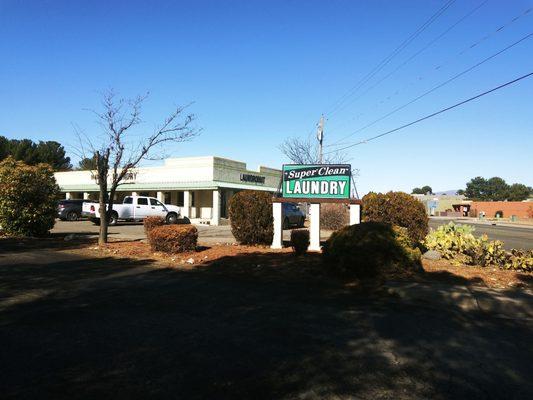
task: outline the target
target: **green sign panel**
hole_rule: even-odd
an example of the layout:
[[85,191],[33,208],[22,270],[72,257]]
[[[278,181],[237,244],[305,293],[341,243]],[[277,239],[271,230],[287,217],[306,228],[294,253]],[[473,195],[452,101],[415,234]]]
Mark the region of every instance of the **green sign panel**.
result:
[[311,165],[292,164],[288,165],[283,165],[282,184],[282,197],[287,198],[305,198],[314,199],[323,198],[346,199],[350,198],[351,166],[347,164],[327,164]]

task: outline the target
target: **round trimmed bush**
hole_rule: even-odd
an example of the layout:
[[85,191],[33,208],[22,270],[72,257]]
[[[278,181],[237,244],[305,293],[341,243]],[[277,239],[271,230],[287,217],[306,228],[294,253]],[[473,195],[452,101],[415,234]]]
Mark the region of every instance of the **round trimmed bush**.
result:
[[384,194],[371,192],[364,196],[362,200],[363,204],[362,209],[363,222],[382,222],[406,228],[414,246],[422,241],[429,231],[428,223],[428,219],[424,205],[412,196],[403,192],[391,192],[393,191]]
[[272,244],[273,234],[272,193],[260,191],[241,191],[234,195],[231,200],[229,206],[229,214],[232,233],[238,242],[242,244]]
[[386,271],[399,270],[419,270],[421,266],[420,260],[421,254],[419,250],[411,248],[411,240],[407,233],[406,229],[379,222],[367,222],[345,227],[338,231],[334,232],[326,242],[323,251],[324,261],[329,269],[341,275],[362,278],[374,277]]
[[47,164],[40,164],[33,166],[28,165],[20,161],[15,161],[11,156],[0,163],[0,225],[5,233],[12,235],[43,236],[54,226],[60,190],[54,177],[52,168]]
[[147,234],[149,243],[152,250],[168,253],[178,253],[186,251],[196,250],[198,234],[197,228],[191,225],[162,225],[151,228]]
[[305,229],[299,229],[295,230],[291,230],[291,238],[290,236],[291,245],[296,255],[301,255],[307,252],[310,242],[310,235],[309,230]]

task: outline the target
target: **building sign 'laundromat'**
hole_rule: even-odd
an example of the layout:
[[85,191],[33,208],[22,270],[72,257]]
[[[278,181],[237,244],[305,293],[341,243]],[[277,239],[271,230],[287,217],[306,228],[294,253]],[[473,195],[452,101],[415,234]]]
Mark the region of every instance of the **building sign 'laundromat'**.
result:
[[351,166],[347,164],[324,164],[320,165],[283,165],[282,182],[282,197],[289,198],[329,198],[346,199],[350,198]]

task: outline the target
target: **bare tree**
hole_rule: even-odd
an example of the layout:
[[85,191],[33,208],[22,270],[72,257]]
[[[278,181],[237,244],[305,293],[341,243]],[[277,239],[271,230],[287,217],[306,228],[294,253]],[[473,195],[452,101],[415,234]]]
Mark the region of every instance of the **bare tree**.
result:
[[[192,125],[196,117],[192,114],[185,114],[185,110],[188,106],[178,106],[158,125],[150,132],[132,137],[132,129],[141,123],[141,107],[148,95],[138,96],[133,99],[117,99],[115,92],[111,89],[102,94],[102,111],[91,111],[97,116],[97,120],[102,129],[102,134],[99,138],[100,144],[95,146],[92,141],[87,135],[78,133],[82,157],[94,157],[96,177],[99,188],[99,207],[100,217],[99,244],[108,243],[108,227],[116,191],[124,179],[131,175],[140,162],[148,159],[152,160],[164,158],[164,153],[160,151],[164,144],[176,143],[188,141],[197,136],[201,130]],[[86,148],[91,152],[87,156]]]
[[[286,139],[279,147],[280,151],[292,162],[296,164],[320,164],[319,156],[318,141],[310,135],[307,139],[296,137]],[[341,164],[349,162],[346,154],[341,152],[332,152],[334,153],[325,154],[324,157],[323,163],[328,164],[336,163]]]

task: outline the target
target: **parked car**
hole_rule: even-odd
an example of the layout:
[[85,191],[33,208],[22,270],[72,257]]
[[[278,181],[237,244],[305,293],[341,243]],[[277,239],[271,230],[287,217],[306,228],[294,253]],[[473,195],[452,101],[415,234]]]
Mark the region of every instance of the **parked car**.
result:
[[305,220],[305,216],[304,212],[300,210],[300,209],[296,203],[282,203],[283,223],[283,228],[287,229],[291,227],[303,227]]
[[60,220],[76,221],[80,219],[82,215],[82,206],[84,202],[89,202],[89,200],[78,200],[72,199],[70,200],[60,200],[58,204],[57,215]]
[[[140,221],[149,216],[160,216],[166,219],[167,223],[177,223],[180,216],[180,207],[172,205],[165,205],[155,198],[144,196],[126,196],[121,204],[114,204],[109,223],[111,225],[115,225],[120,221]],[[88,217],[94,224],[100,224],[100,218],[99,205],[94,203],[83,203],[82,210],[82,215]]]

